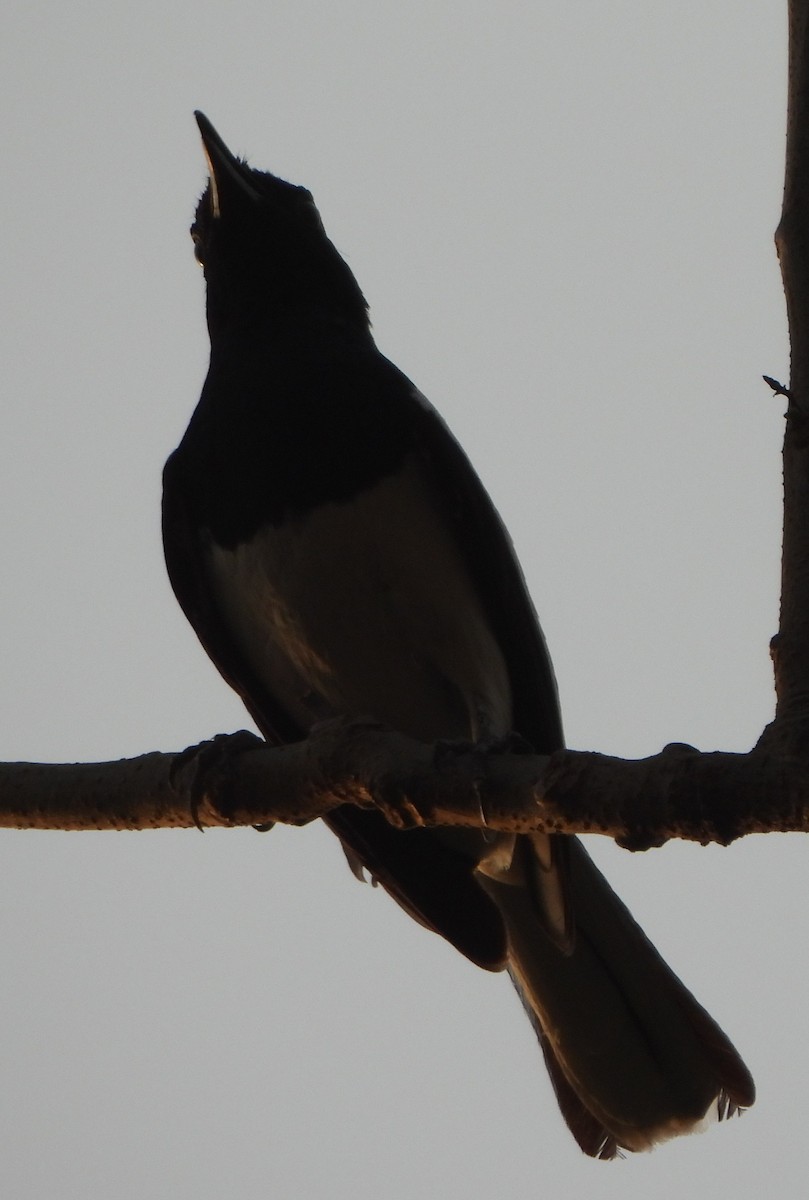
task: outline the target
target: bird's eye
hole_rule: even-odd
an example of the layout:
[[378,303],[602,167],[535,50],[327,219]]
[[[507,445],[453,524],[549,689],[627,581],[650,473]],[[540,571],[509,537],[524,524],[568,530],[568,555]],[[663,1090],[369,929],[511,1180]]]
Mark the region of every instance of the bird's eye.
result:
[[200,265],[204,267],[204,252],[202,239],[199,233],[192,226],[191,235],[194,247],[194,254],[195,258]]

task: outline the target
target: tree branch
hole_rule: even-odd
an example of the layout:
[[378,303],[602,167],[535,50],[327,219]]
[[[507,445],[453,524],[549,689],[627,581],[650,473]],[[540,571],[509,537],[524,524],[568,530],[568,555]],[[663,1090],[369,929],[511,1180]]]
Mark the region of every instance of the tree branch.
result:
[[263,825],[278,821],[302,825],[345,803],[378,808],[396,827],[457,826],[519,832],[601,833],[632,849],[645,849],[675,838],[726,844],[750,832],[809,830],[809,773],[802,762],[760,752],[749,754],[702,754],[688,746],[671,745],[658,755],[642,760],[626,761],[588,752],[560,751],[550,758],[444,745],[431,746],[370,724],[335,721],[322,726],[304,742],[273,748],[247,732],[221,736],[177,754],[152,754],[117,762],[90,764],[8,764],[0,768],[0,826],[48,829],[144,829],[164,827]]
[[784,477],[784,526],[780,631],[772,644],[777,699],[776,722],[764,735],[767,742],[775,736],[786,749],[806,754],[809,743],[809,3],[805,0],[789,0],[789,67],[785,183],[781,218],[775,237],[785,291],[791,350],[791,374],[783,455]]

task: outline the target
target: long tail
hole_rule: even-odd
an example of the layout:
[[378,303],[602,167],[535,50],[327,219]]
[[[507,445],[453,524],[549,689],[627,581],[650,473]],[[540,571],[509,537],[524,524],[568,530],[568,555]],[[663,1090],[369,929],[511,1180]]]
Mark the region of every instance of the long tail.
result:
[[[712,1110],[721,1118],[752,1104],[756,1093],[751,1075],[727,1037],[671,971],[575,838],[569,839],[568,886],[574,929],[568,953],[550,937],[530,888],[479,876],[479,881],[501,910],[508,931],[510,972],[536,1029],[563,1116],[582,1149],[591,1156],[609,1160],[623,1149],[638,1150],[700,1126]],[[530,838],[517,838],[517,854],[533,855]]]

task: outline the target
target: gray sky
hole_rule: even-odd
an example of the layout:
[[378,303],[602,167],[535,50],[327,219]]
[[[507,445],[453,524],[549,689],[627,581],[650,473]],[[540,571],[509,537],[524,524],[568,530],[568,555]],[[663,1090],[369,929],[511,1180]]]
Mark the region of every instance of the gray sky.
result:
[[[785,319],[773,239],[782,187],[786,43],[785,6],[764,2],[462,3],[298,0],[59,5],[7,4],[1,53],[3,435],[0,444],[2,757],[85,761],[176,748],[248,722],[182,618],[165,578],[159,536],[160,467],[187,423],[206,371],[203,281],[186,232],[206,173],[191,110],[202,107],[234,150],[313,190],[328,230],[367,293],[379,345],[438,405],[479,469],[515,539],[555,660],[570,745],[627,756],[652,754],[668,741],[744,751],[773,714],[768,640],[777,627],[782,409],[759,378],[789,374]],[[582,1158],[559,1119],[536,1045],[507,980],[479,972],[348,872],[336,842],[320,829],[87,835],[4,832],[0,838],[0,1080],[0,1188],[14,1199],[171,1200],[506,1196],[659,1198],[729,1194],[798,1196],[805,1189],[806,844],[797,836],[752,839],[727,851],[680,846],[633,857],[599,841],[594,853],[649,934],[742,1050],[759,1083],[759,1104],[741,1120],[609,1166]]]

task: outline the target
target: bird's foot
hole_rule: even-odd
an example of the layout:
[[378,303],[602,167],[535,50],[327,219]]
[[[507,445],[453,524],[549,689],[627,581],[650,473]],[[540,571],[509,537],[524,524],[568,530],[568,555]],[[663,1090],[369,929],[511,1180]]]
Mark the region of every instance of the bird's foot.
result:
[[[205,828],[200,818],[200,811],[211,789],[212,779],[219,775],[228,774],[233,758],[264,743],[259,738],[245,729],[229,734],[219,734],[208,740],[188,748],[175,755],[170,772],[170,780],[176,779],[182,771],[193,764],[193,774],[190,785],[190,810],[194,825],[203,833]],[[274,823],[270,822],[265,825],[255,826],[257,830],[264,832],[272,828]]]

